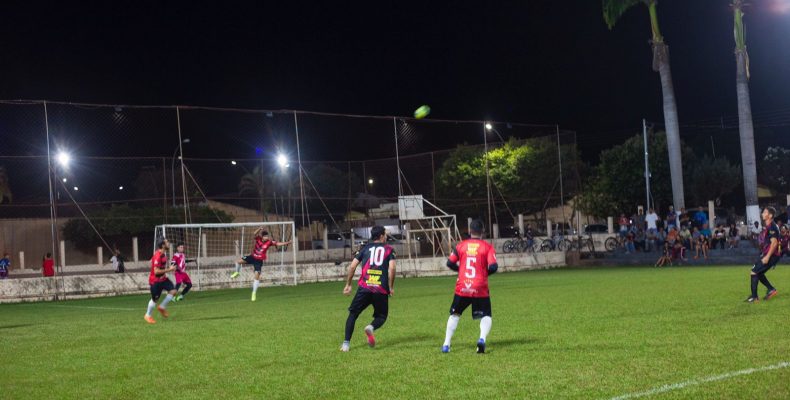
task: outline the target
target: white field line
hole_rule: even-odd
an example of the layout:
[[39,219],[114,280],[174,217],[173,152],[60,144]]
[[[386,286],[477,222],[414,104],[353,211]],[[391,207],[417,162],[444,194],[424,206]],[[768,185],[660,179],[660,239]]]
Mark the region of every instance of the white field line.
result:
[[[137,311],[146,308],[142,306],[137,308],[107,307],[99,306],[84,306],[78,305],[56,304],[45,304],[46,306],[53,307],[71,308],[88,309],[102,310],[123,311]],[[204,306],[209,305],[230,303],[241,302],[249,302],[249,299],[239,299],[237,300],[232,300],[212,302],[197,302],[193,304],[180,304],[176,306],[178,308],[192,306]]]
[[626,400],[655,395],[675,390],[679,390],[690,386],[694,386],[712,382],[721,381],[740,376],[749,375],[759,372],[781,369],[790,367],[790,362],[782,362],[772,365],[756,368],[752,368],[735,371],[713,376],[690,380],[678,383],[663,385],[646,391],[627,394],[611,398],[610,400]]

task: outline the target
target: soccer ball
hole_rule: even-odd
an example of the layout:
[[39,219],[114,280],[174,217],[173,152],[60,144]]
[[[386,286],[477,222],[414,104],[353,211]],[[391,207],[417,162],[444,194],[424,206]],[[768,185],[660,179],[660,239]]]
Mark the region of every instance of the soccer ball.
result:
[[431,110],[431,108],[427,105],[423,105],[414,111],[414,116],[416,119],[420,119],[424,118],[430,114]]

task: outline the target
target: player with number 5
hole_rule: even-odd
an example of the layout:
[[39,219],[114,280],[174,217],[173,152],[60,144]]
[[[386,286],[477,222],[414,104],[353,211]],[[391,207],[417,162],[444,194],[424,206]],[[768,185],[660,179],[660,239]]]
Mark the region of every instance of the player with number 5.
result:
[[494,248],[487,242],[482,240],[483,224],[480,220],[473,220],[470,225],[470,238],[457,244],[447,261],[447,267],[458,272],[454,298],[450,310],[450,316],[447,323],[446,336],[442,349],[443,354],[450,352],[451,339],[456,329],[462,313],[471,305],[473,319],[480,319],[480,337],[477,343],[477,353],[485,353],[486,339],[492,326],[491,307],[488,284],[488,276],[495,273],[498,267]]
[[376,342],[373,333],[385,323],[388,315],[388,299],[393,293],[395,277],[395,253],[393,248],[386,244],[386,233],[383,226],[374,226],[371,230],[370,242],[363,246],[352,261],[348,268],[346,283],[342,293],[347,296],[351,294],[353,277],[358,265],[363,266],[358,284],[357,292],[351,303],[345,329],[345,338],[341,346],[340,351],[348,352],[356,321],[359,316],[368,306],[373,305],[374,310],[372,322],[364,328],[369,346],[374,347]]

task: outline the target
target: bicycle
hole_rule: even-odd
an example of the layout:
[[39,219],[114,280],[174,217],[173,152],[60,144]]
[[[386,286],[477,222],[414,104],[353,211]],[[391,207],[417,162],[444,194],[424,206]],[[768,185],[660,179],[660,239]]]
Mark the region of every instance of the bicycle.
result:
[[625,246],[624,245],[624,238],[621,236],[610,236],[605,240],[604,245],[605,249],[609,252],[613,252],[619,247]]
[[592,236],[591,234],[587,234],[589,235],[586,237],[582,235],[576,235],[570,242],[570,246],[568,249],[572,251],[583,251],[594,252],[594,246]]
[[550,238],[545,239],[541,244],[540,249],[541,252],[556,251],[554,250],[564,251],[568,250],[571,246],[571,242],[567,239],[560,233],[555,231],[555,234]]
[[528,235],[526,239],[519,234],[515,238],[505,241],[503,245],[503,253],[522,252],[535,252],[534,244],[534,240]]

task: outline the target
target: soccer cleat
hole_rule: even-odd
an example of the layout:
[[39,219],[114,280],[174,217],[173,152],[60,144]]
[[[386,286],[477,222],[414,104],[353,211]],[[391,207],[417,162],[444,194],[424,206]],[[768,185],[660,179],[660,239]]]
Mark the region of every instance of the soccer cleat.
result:
[[759,302],[759,298],[757,297],[751,297],[751,296],[744,300],[744,302],[751,303],[755,303]]
[[766,301],[772,298],[777,294],[777,290],[775,289],[771,289],[766,295],[763,300],[767,300]]
[[164,308],[160,306],[157,306],[157,309],[164,318],[170,317],[168,311]]
[[449,353],[450,351],[450,346],[445,345],[441,347],[443,348],[441,349],[442,353]]
[[230,278],[234,279],[238,277],[241,274],[237,271],[234,271],[230,276]]
[[481,338],[481,339],[478,340],[477,345],[477,353],[480,354],[484,354],[486,345],[485,340]]
[[156,322],[153,318],[152,316],[146,315],[145,314],[144,318],[147,323],[151,324],[155,324]]
[[376,341],[374,335],[373,336],[374,328],[370,325],[369,325],[365,327],[365,332],[367,336],[368,345],[372,348],[375,347]]
[[182,295],[178,295],[174,300],[178,302],[178,301],[182,301],[184,298],[184,296]]
[[252,292],[251,298],[251,302],[252,300],[253,302],[256,301],[256,292]]
[[348,341],[344,341],[341,345],[340,351],[343,352],[349,352],[350,346],[349,342]]

